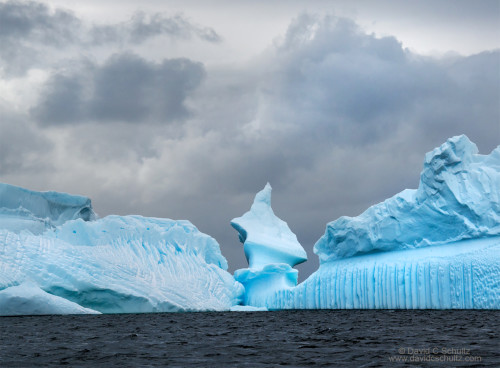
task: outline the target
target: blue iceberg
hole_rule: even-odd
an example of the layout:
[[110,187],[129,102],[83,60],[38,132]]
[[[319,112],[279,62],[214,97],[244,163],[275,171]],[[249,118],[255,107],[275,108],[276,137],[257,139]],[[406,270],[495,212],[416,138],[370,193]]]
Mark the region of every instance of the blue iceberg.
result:
[[34,234],[40,234],[46,230],[62,224],[69,220],[80,219],[87,221],[95,219],[96,215],[93,211],[90,198],[82,196],[78,196],[50,191],[48,192],[38,192],[7,184],[0,183],[0,229],[5,229],[18,233],[23,230],[27,230]]
[[291,231],[286,222],[277,217],[274,213],[271,206],[271,186],[268,182],[262,191],[257,193],[250,210],[241,217],[233,219],[230,225],[238,231],[240,242],[244,243],[244,251],[248,261],[250,268],[258,268],[267,264],[278,263],[285,263],[291,266],[301,263],[307,260],[307,255],[305,251],[298,241],[296,235]]
[[500,146],[488,155],[479,155],[477,148],[465,135],[452,138],[426,155],[418,190],[406,190],[383,202],[373,206],[357,217],[342,217],[328,224],[325,233],[313,247],[320,260],[320,268],[305,281],[296,287],[277,290],[254,304],[272,309],[301,308],[428,308],[436,309],[455,308],[500,309]]
[[450,139],[440,147],[426,154],[418,190],[406,190],[383,202],[373,206],[357,217],[342,217],[328,224],[325,234],[315,245],[314,250],[322,262],[376,252],[411,249],[449,243],[466,239],[473,239],[500,234],[500,146],[489,155],[479,155],[477,146],[464,135]]
[[17,286],[13,286],[0,291],[0,315],[4,316],[9,315],[35,315],[58,314],[99,314],[99,312],[81,306],[68,300],[48,293],[44,291],[33,283],[28,282]]
[[244,251],[250,268],[237,270],[234,275],[236,280],[240,282],[245,288],[244,302],[247,306],[260,307],[267,307],[266,300],[274,295],[277,290],[289,289],[297,285],[298,271],[292,267],[307,260],[307,254],[298,241],[296,235],[291,231],[286,222],[278,218],[274,213],[271,206],[271,187],[268,182],[264,189],[257,193],[250,210],[241,217],[232,220],[231,225],[239,232],[239,239],[244,245]]
[[[9,215],[0,217],[0,315],[12,314],[91,313],[122,313],[213,310],[227,310],[240,303],[244,288],[227,271],[227,261],[222,255],[218,244],[213,238],[200,232],[188,221],[178,221],[137,216],[109,216],[96,220],[89,199],[65,194],[32,192],[3,184],[4,194],[9,192],[12,198],[1,198],[0,203],[7,204],[3,211]],[[19,214],[19,224],[15,224],[16,214]],[[45,308],[38,306],[42,300]],[[14,197],[21,193],[21,200]],[[30,197],[37,203],[30,203]]]

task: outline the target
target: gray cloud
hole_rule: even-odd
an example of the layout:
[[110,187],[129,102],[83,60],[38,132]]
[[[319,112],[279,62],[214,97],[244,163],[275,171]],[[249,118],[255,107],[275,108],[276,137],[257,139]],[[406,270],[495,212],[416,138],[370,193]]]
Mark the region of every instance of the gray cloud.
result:
[[41,156],[42,151],[49,155],[52,148],[51,142],[43,135],[39,133],[27,117],[13,111],[4,103],[0,100],[0,137],[0,177],[7,177],[13,173],[20,174],[26,174],[34,176],[38,175],[42,171],[47,170],[50,166]]
[[70,13],[62,10],[57,10],[53,12],[44,4],[33,2],[8,1],[0,4],[0,58],[3,62],[1,66],[5,75],[20,75],[34,65],[41,62],[40,58],[44,58],[32,44],[37,44],[52,47],[62,47],[74,42],[81,28],[80,20]]
[[157,13],[149,15],[143,12],[136,12],[129,21],[118,24],[101,26],[97,25],[90,29],[90,41],[92,44],[125,43],[140,44],[151,38],[162,35],[167,35],[178,38],[188,39],[194,36],[209,42],[221,42],[221,37],[212,28],[200,26],[191,23],[183,16],[178,14],[170,17]]
[[139,45],[154,37],[165,36],[176,39],[189,39],[195,37],[205,41],[215,43],[221,41],[221,37],[211,28],[194,24],[180,14],[169,16],[160,13],[148,14],[141,12],[135,13],[129,21],[115,24],[93,25],[88,24],[69,11],[61,9],[52,9],[45,4],[31,1],[15,1],[11,0],[0,4],[0,66],[3,70],[5,76],[21,76],[32,67],[44,65],[59,52],[74,47],[80,47],[91,48],[95,46],[112,45],[124,46],[129,45]]
[[0,4],[0,39],[3,41],[7,39],[15,39],[19,41],[29,39],[43,43],[47,43],[54,46],[60,46],[72,42],[79,29],[82,25],[80,20],[71,13],[67,11],[58,9],[52,12],[45,4],[29,1],[25,2],[15,1],[8,1]]
[[31,111],[36,120],[45,125],[64,124],[72,124],[83,121],[116,122],[168,123],[184,119],[190,114],[184,103],[189,94],[201,83],[205,72],[202,64],[185,59],[166,59],[159,63],[150,62],[136,55],[129,53],[122,53],[111,56],[103,65],[88,64],[83,68],[78,68],[66,75],[56,74],[50,78],[43,88],[39,103]]
[[[266,131],[277,131],[285,141],[279,146],[294,147],[300,142],[305,152],[316,155],[332,144],[346,147],[379,144],[412,128],[413,142],[421,135],[427,142],[430,137],[436,137],[432,142],[437,144],[453,134],[466,133],[491,150],[500,136],[485,133],[498,131],[499,112],[498,108],[499,86],[499,76],[495,71],[500,63],[500,51],[492,51],[466,58],[461,57],[445,61],[421,57],[406,50],[392,37],[379,38],[363,33],[352,21],[333,18],[320,18],[304,15],[295,20],[285,38],[282,46],[273,57],[277,68],[271,68],[265,87],[266,121],[261,128],[264,135]],[[425,144],[418,147],[413,143],[413,148],[426,148]]]

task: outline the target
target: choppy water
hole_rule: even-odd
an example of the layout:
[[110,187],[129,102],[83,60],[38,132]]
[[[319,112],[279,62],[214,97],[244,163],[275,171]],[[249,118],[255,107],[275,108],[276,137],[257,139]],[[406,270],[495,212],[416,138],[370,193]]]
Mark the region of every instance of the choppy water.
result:
[[436,311],[300,310],[290,311],[245,313],[241,312],[207,313],[145,314],[58,316],[0,317],[0,367],[68,366],[139,367],[158,366],[199,367],[328,366],[351,367],[382,367],[402,365],[397,360],[425,366],[500,366],[500,311]]

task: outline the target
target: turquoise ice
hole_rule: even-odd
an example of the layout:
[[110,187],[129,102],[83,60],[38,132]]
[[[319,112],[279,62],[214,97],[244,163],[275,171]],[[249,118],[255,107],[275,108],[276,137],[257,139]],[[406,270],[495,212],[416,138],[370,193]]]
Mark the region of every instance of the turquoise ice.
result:
[[96,215],[92,209],[91,200],[87,197],[55,192],[41,192],[33,191],[16,186],[0,183],[0,229],[5,229],[18,233],[24,230],[27,230],[34,234],[40,234],[46,230],[62,224],[69,220],[72,220],[80,218],[86,221],[95,219]]
[[298,241],[296,236],[290,229],[286,223],[275,215],[271,206],[271,187],[268,182],[262,191],[257,193],[250,210],[241,217],[232,220],[231,225],[238,231],[240,240],[243,244],[246,257],[249,264],[249,268],[237,270],[234,275],[236,280],[243,284],[245,289],[244,303],[249,306],[262,307],[267,307],[267,304],[262,302],[271,296],[278,290],[290,289],[297,284],[298,276],[298,271],[292,267],[307,260],[307,254]]
[[260,268],[268,264],[279,263],[285,263],[293,267],[295,265],[307,260],[307,255],[305,251],[298,241],[296,235],[291,231],[286,222],[277,217],[274,213],[271,206],[271,186],[268,182],[262,191],[257,193],[250,210],[242,216],[231,221],[231,225],[238,231],[240,240],[244,245],[244,251],[248,261],[250,268]]
[[[225,310],[239,303],[244,288],[227,271],[227,260],[222,256],[218,243],[211,237],[202,233],[188,221],[183,221],[135,216],[109,216],[99,219],[89,216],[80,216],[83,207],[93,214],[90,202],[81,197],[64,194],[50,193],[50,201],[39,200],[48,198],[46,193],[33,192],[3,185],[4,191],[21,195],[21,200],[13,195],[10,200],[9,217],[0,217],[0,315],[18,314],[81,313],[124,313],[147,312]],[[16,210],[19,214],[20,224],[15,224]],[[29,198],[38,202],[35,206]],[[41,225],[46,228],[40,233]],[[18,228],[27,225],[23,231]],[[55,204],[55,208],[45,203]],[[4,198],[0,203],[8,202]]]
[[464,134],[450,139],[441,146],[426,154],[418,190],[405,190],[381,203],[373,206],[357,217],[342,217],[328,224],[325,234],[314,246],[314,250],[322,262],[370,253],[419,248],[459,241],[465,239],[476,239],[500,234],[500,146],[488,155],[479,155],[477,147]]

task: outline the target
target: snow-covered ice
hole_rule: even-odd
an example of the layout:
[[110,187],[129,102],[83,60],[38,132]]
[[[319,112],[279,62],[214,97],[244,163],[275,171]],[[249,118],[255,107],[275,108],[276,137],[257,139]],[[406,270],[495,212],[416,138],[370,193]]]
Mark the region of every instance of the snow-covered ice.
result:
[[286,222],[278,218],[274,213],[271,206],[271,187],[268,182],[264,189],[257,193],[250,210],[241,217],[232,220],[231,225],[238,231],[240,240],[244,245],[244,251],[250,268],[259,268],[268,264],[279,263],[286,263],[292,267],[307,260],[307,255],[305,251],[298,241],[296,235],[291,231]]
[[[61,201],[48,202],[49,207],[30,204],[26,198],[46,198],[45,193],[40,194],[23,196],[22,208],[27,208],[40,219],[48,219],[45,232],[32,231],[31,225],[22,231],[11,231],[15,216],[11,214],[7,229],[0,230],[0,314],[18,314],[14,306],[19,305],[18,310],[31,314],[44,313],[79,313],[91,310],[104,313],[221,310],[227,310],[241,302],[243,288],[227,271],[227,261],[222,255],[218,244],[213,238],[200,232],[188,221],[178,221],[137,216],[110,216],[90,221],[79,218],[72,220],[81,210],[82,197],[51,194],[55,198],[63,198],[65,208],[75,208],[72,215],[70,210],[60,211]],[[34,304],[45,300],[46,307],[37,309]],[[18,205],[10,198],[0,203],[14,203],[11,207]],[[53,203],[57,203],[54,211],[49,205]],[[90,208],[90,202],[84,201],[86,208]],[[19,220],[24,221],[23,210]],[[63,218],[69,219],[61,224]]]
[[293,266],[308,259],[305,251],[298,241],[296,235],[291,231],[286,222],[278,218],[274,213],[271,206],[271,187],[268,182],[264,189],[257,193],[250,210],[241,217],[232,220],[231,225],[238,231],[240,240],[244,245],[244,250],[249,264],[249,268],[237,270],[234,275],[235,279],[245,286],[244,304],[248,306],[266,307],[265,301],[277,291],[292,288],[297,284],[298,272]]
[[58,314],[99,314],[99,312],[81,306],[68,300],[45,292],[33,283],[28,282],[20,285],[9,287],[0,291],[0,315],[35,315]]
[[39,234],[50,228],[60,225],[67,221],[80,218],[86,221],[92,220],[96,218],[89,198],[81,196],[77,196],[64,193],[52,192],[41,192],[33,191],[4,183],[0,183],[0,229],[5,229],[18,233],[24,230],[28,230],[34,234]]
[[479,155],[477,147],[464,134],[450,139],[441,146],[426,154],[418,190],[405,190],[381,203],[373,206],[357,217],[342,217],[328,224],[325,234],[314,246],[314,250],[322,262],[376,252],[410,249],[448,243],[465,239],[471,239],[500,234],[500,146],[488,155]]

